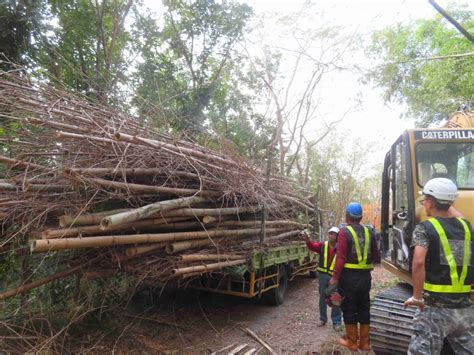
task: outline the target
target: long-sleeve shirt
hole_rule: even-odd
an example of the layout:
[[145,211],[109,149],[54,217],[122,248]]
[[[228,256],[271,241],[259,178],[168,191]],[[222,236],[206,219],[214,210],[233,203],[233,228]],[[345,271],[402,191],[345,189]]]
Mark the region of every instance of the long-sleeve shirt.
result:
[[[321,253],[321,248],[324,243],[322,242],[316,242],[308,241],[306,242],[308,249],[309,249],[319,254]],[[335,249],[337,248],[333,248],[329,247],[328,254],[328,260],[331,261],[332,261],[335,253]]]
[[[347,256],[347,237],[344,233],[344,229],[341,229],[338,235],[337,248],[337,256],[336,263],[333,274],[333,278],[338,281],[339,279],[345,264]],[[371,233],[371,253],[373,262],[377,264],[380,263],[381,258],[374,233]],[[353,238],[350,234],[348,237]]]

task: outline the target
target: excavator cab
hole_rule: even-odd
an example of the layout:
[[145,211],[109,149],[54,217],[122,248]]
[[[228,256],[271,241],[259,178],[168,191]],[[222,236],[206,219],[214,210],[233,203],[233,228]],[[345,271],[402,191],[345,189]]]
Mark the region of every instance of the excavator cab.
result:
[[459,190],[459,196],[454,205],[472,224],[474,219],[474,129],[469,128],[462,129],[443,128],[439,129],[411,129],[404,132],[392,146],[385,159],[382,181],[381,232],[384,259],[404,273],[410,272],[411,258],[411,236],[414,226],[427,218],[422,207],[419,203],[421,199],[420,193],[425,183],[432,178],[441,177],[448,178],[455,182]]
[[[381,235],[382,263],[384,267],[406,282],[397,285],[377,295],[371,307],[371,338],[372,346],[376,354],[406,354],[411,335],[413,333],[412,324],[415,308],[404,309],[403,303],[411,294],[411,264],[413,251],[411,247],[412,233],[415,225],[427,218],[423,208],[420,204],[422,197],[420,193],[425,183],[432,178],[439,177],[448,178],[455,182],[459,190],[459,195],[453,206],[460,212],[474,225],[474,113],[459,112],[452,116],[445,127],[439,128],[406,130],[395,142],[385,157],[382,176]],[[453,354],[447,342],[441,354]]]

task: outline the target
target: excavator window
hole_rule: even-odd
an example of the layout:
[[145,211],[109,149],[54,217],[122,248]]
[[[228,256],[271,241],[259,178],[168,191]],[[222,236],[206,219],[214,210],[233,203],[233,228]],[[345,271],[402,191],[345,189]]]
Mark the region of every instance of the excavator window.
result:
[[420,143],[416,145],[417,179],[418,185],[422,187],[429,179],[440,177],[448,178],[454,181],[460,189],[474,189],[474,151],[473,149],[474,143],[460,143],[454,142],[450,143],[440,142],[430,142],[428,143]]

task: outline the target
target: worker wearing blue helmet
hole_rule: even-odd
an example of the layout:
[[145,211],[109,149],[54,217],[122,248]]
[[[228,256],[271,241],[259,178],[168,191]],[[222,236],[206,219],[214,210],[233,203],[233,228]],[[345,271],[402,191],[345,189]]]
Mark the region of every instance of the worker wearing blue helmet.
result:
[[[369,330],[370,316],[370,302],[371,276],[370,272],[373,268],[373,263],[380,263],[380,255],[373,230],[360,224],[363,214],[363,209],[360,203],[352,202],[347,205],[346,212],[346,226],[341,229],[338,235],[336,263],[330,285],[338,284],[339,293],[344,297],[341,305],[346,331],[346,337],[339,340],[340,344],[352,350],[370,350]],[[360,330],[357,329],[360,324]]]

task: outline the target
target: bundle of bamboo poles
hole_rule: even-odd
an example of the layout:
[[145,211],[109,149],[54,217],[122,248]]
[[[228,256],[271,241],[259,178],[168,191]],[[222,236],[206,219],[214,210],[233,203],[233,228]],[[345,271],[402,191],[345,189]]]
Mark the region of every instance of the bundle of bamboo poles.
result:
[[12,73],[0,72],[0,117],[5,123],[5,137],[0,140],[0,218],[2,225],[0,233],[0,251],[29,244],[32,253],[65,253],[83,250],[89,261],[105,249],[113,252],[102,253],[101,263],[115,270],[148,270],[156,279],[163,280],[211,272],[246,262],[249,251],[257,245],[283,243],[294,238],[307,225],[300,223],[315,207],[288,179],[266,174],[259,167],[226,148],[218,151],[160,132],[134,117],[105,106],[91,102],[76,94],[31,81],[20,70]]

